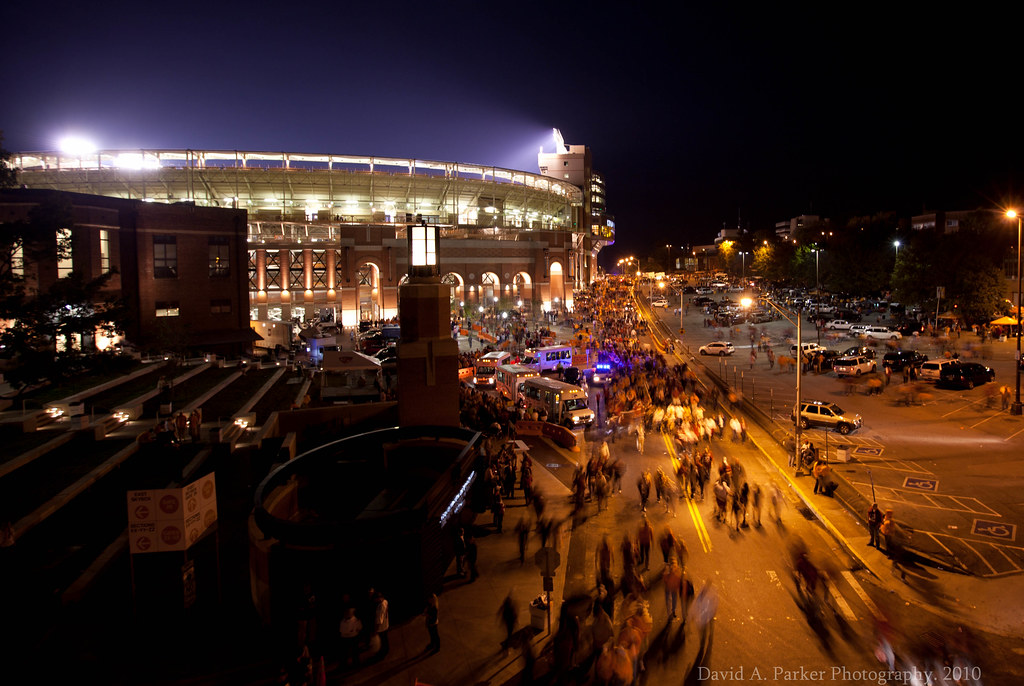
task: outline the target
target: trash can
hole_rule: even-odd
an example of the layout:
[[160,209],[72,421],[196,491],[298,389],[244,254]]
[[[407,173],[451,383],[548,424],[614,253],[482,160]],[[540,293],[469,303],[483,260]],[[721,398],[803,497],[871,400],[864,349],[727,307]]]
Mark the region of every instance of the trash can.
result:
[[547,616],[547,606],[544,600],[543,596],[539,596],[530,603],[531,628],[537,631],[542,631],[545,629]]
[[847,445],[837,445],[836,462],[847,463],[850,461],[850,450],[851,446]]

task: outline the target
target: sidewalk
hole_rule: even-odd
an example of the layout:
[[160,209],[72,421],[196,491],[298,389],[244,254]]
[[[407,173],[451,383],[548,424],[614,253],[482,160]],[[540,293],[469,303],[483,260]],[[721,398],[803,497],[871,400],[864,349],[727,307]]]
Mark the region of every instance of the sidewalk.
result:
[[[439,594],[439,632],[442,646],[439,653],[425,652],[429,639],[424,618],[420,615],[390,630],[390,652],[384,660],[348,673],[337,671],[328,674],[328,683],[342,683],[366,686],[382,684],[410,686],[418,681],[431,685],[452,684],[505,684],[522,670],[520,651],[513,650],[506,656],[500,647],[505,635],[498,617],[498,609],[510,591],[519,607],[518,628],[530,627],[529,601],[542,593],[542,578],[533,558],[541,546],[537,533],[531,533],[524,564],[520,565],[517,537],[514,531],[516,522],[528,512],[521,491],[517,488],[515,497],[506,501],[507,508],[504,520],[504,533],[498,534],[492,527],[490,514],[479,515],[472,531],[477,535],[480,577],[474,581],[455,575],[453,562],[445,579],[444,591]],[[547,497],[546,513],[561,519],[569,515],[569,490],[541,464],[535,460],[535,489]],[[554,589],[551,593],[553,612],[562,604],[570,536],[564,531],[556,543],[562,562],[554,577]],[[533,634],[534,653],[551,637],[546,628]],[[551,631],[557,630],[557,615],[551,618]]]

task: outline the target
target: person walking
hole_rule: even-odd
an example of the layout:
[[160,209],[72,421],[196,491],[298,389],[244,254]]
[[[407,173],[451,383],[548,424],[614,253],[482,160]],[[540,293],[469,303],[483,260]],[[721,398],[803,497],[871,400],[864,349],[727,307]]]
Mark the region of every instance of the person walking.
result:
[[431,594],[428,598],[425,611],[425,621],[427,630],[430,638],[430,642],[425,652],[436,653],[440,651],[440,641],[438,629],[439,607],[439,602],[436,594]]
[[498,613],[499,618],[506,631],[506,639],[500,644],[503,650],[503,654],[507,655],[512,645],[513,635],[515,634],[518,615],[518,609],[510,591],[503,601],[499,608]]
[[363,628],[362,622],[356,615],[355,608],[350,606],[345,609],[339,628],[341,643],[341,658],[343,667],[347,667],[350,663],[354,668],[359,666],[359,649],[358,640]]
[[643,563],[645,572],[650,566],[650,552],[654,539],[655,532],[645,514],[638,531],[637,540],[639,551],[639,562]]
[[[663,578],[666,610],[668,611],[670,621],[677,617],[676,612],[677,604],[682,596],[683,592],[683,570],[673,554],[663,571],[662,578]],[[681,604],[685,605],[685,601]]]
[[389,651],[389,639],[388,635],[390,627],[389,618],[389,603],[382,593],[378,591],[374,596],[376,601],[375,614],[375,630],[380,642],[380,648],[376,656],[377,661],[385,658]]
[[879,548],[879,542],[880,534],[879,530],[882,523],[882,514],[878,507],[877,503],[873,503],[868,513],[867,518],[869,529],[870,538],[868,546]]

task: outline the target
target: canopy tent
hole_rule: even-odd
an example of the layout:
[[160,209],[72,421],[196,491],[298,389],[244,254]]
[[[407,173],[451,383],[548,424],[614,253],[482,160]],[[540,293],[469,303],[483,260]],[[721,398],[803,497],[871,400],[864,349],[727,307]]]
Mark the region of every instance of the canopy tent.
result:
[[955,312],[951,311],[946,311],[948,312],[943,313],[938,316],[938,319],[949,319],[958,320],[961,318],[959,314]]
[[1008,316],[1004,316],[990,322],[990,325],[997,326],[1014,326],[1018,323],[1016,319]]

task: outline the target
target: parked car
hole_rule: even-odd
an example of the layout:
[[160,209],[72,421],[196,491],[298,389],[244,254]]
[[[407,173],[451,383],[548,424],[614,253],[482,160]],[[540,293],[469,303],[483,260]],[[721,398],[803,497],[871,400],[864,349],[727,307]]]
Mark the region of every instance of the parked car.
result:
[[[834,429],[844,435],[862,426],[862,417],[856,413],[847,414],[843,409],[834,403],[815,401],[801,401],[800,423],[801,429],[807,429],[813,426],[821,426]],[[796,418],[791,413],[791,419],[795,422]]]
[[652,302],[652,307],[667,308],[669,304],[668,300],[664,297],[656,299]]
[[823,357],[820,366],[821,370],[830,370],[834,367],[835,362],[843,357],[839,351],[826,349],[818,351],[815,355],[819,354]]
[[856,356],[854,357],[842,357],[836,360],[833,367],[838,377],[849,376],[858,376],[876,371],[876,364],[874,361],[862,356]]
[[945,387],[973,389],[977,385],[995,380],[995,371],[979,363],[961,362],[957,364],[949,365],[941,370],[938,385]]
[[902,371],[906,366],[911,365],[918,368],[928,359],[927,355],[918,352],[914,350],[898,350],[884,354],[883,361],[883,365],[889,367],[895,372]]
[[854,357],[858,356],[863,357],[873,361],[876,357],[876,352],[874,348],[867,346],[853,346],[842,352],[845,357]]
[[700,347],[698,352],[702,355],[716,355],[721,356],[732,355],[735,351],[733,343],[726,341],[715,341]]
[[[801,345],[804,355],[812,355],[820,351],[826,350],[824,347],[816,343],[805,342]],[[797,354],[797,347],[795,344],[790,347],[790,354],[794,356]]]
[[959,364],[959,360],[947,359],[936,359],[926,361],[921,365],[919,375],[920,379],[924,381],[938,382],[941,377],[941,371],[947,367],[954,364]]
[[839,330],[843,330],[848,331],[851,327],[851,322],[843,319],[835,319],[828,322],[824,327],[832,331]]
[[868,339],[887,340],[897,340],[902,338],[902,334],[898,331],[892,330],[887,327],[877,326],[868,326],[864,331],[863,336]]

